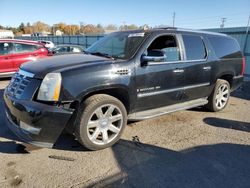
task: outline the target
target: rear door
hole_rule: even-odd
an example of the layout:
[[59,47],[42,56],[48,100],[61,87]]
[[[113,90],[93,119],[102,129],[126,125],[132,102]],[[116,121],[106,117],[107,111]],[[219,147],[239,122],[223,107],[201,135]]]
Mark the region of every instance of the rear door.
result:
[[11,42],[0,42],[0,74],[3,73],[3,74],[7,72],[12,72],[14,71],[13,64],[11,58],[11,54],[12,54],[14,50],[13,45]]
[[212,67],[211,63],[208,58],[208,50],[205,44],[205,42],[202,36],[193,34],[183,34],[182,37],[183,43],[185,50],[185,67],[184,71],[185,87],[183,97],[183,101],[186,101],[200,98],[205,97],[207,97],[211,91],[211,71]]

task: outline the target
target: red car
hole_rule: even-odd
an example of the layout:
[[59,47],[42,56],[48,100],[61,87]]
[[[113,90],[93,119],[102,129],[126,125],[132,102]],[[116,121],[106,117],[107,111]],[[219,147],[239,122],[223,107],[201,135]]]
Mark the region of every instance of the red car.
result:
[[33,61],[40,58],[46,57],[50,54],[46,47],[41,43],[34,41],[25,40],[5,39],[0,39],[0,77],[8,77],[15,73],[18,69],[21,64],[29,61]]

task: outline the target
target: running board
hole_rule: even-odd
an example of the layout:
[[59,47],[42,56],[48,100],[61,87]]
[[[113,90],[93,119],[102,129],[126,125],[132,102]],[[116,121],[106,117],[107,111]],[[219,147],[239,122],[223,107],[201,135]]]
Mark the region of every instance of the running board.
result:
[[198,99],[181,103],[176,104],[159,108],[155,109],[148,110],[129,114],[128,119],[134,121],[136,121],[148,119],[152,118],[166,114],[177,111],[182,110],[188,109],[204,105],[208,103],[208,100],[205,98],[200,98],[202,99]]

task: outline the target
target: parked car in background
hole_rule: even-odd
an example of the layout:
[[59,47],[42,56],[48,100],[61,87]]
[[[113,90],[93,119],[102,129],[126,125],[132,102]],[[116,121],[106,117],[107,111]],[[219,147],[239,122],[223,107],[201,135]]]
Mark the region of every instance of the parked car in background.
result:
[[55,46],[53,42],[49,41],[41,40],[37,41],[43,44],[44,44],[45,47],[49,49],[54,48],[54,46]]
[[63,45],[58,45],[51,49],[50,51],[54,54],[58,54],[73,53],[80,53],[84,52],[84,48],[83,47],[78,45],[74,45],[62,44]]
[[0,39],[0,77],[8,77],[15,73],[18,69],[21,64],[29,61],[33,61],[38,59],[40,58],[47,57],[49,54],[48,48],[47,50],[44,45],[35,41],[22,40],[8,39]]

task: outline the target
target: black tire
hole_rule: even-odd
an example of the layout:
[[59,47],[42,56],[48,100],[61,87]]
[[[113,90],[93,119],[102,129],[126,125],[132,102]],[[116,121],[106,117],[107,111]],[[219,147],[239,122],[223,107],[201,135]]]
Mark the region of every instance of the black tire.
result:
[[[210,96],[208,97],[208,101],[209,101],[207,105],[205,106],[206,108],[207,109],[213,112],[215,112],[223,110],[227,105],[229,100],[230,94],[230,85],[228,81],[222,79],[218,79],[216,82],[214,89]],[[222,86],[226,86],[229,92],[228,91],[227,99],[224,104],[219,107],[217,104],[217,101],[216,96],[217,96],[219,91]]]
[[[79,110],[75,130],[75,135],[78,141],[89,150],[98,150],[106,148],[111,146],[117,142],[120,138],[123,131],[127,123],[127,112],[122,102],[120,101],[116,98],[109,95],[103,94],[98,94],[90,97],[84,101]],[[101,145],[95,143],[89,138],[90,134],[88,126],[88,122],[91,121],[91,117],[93,117],[97,109],[103,109],[105,105],[108,105],[115,106],[115,110],[117,110],[121,116],[121,120],[118,120],[120,124],[120,131],[113,136],[113,140],[105,144]],[[102,137],[104,137],[102,131],[97,138]],[[98,126],[101,130],[100,124],[98,122]],[[99,119],[95,121],[101,122],[99,120]],[[107,132],[110,133],[109,129]],[[95,132],[95,128],[94,131],[92,132]]]

